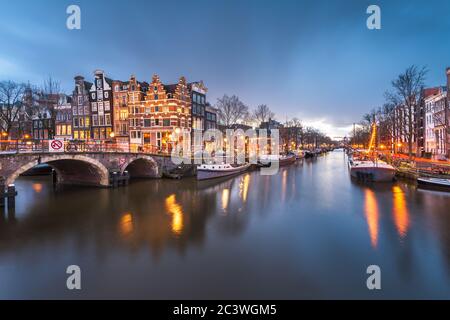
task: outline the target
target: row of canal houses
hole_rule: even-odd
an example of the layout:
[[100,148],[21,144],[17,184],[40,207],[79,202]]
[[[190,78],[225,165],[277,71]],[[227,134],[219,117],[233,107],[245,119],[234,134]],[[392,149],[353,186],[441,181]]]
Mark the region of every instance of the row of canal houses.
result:
[[[422,93],[422,98],[419,105],[412,112],[411,116],[413,124],[412,129],[412,142],[413,152],[418,156],[434,157],[441,158],[450,157],[450,68],[446,68],[446,84],[441,86],[425,88]],[[395,152],[408,153],[409,110],[400,105],[394,109],[393,143]]]
[[[198,130],[204,131],[208,129],[217,128],[217,110],[208,103],[206,99],[207,89],[202,81],[188,83],[182,76],[176,84],[163,84],[158,75],[154,75],[150,83],[138,81],[134,75],[127,81],[109,79],[102,70],[95,70],[93,82],[88,81],[82,76],[75,76],[75,86],[72,96],[67,96],[64,102],[57,105],[54,135],[48,132],[39,132],[39,127],[46,128],[41,124],[33,124],[33,139],[57,139],[100,142],[114,142],[132,150],[150,149],[154,151],[169,152],[173,147],[172,135],[174,131],[184,129],[189,131]],[[40,115],[40,121],[45,121],[48,117]]]

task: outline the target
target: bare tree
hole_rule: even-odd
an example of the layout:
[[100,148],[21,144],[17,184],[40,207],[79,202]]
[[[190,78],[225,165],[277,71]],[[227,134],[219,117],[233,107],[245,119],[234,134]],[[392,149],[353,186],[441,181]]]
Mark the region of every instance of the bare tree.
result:
[[269,120],[269,119],[273,119],[275,115],[266,104],[261,104],[256,107],[252,114],[252,119],[253,117],[254,121],[258,123],[259,126],[262,122],[265,122]]
[[408,154],[410,159],[412,159],[413,141],[414,134],[418,131],[415,127],[415,117],[417,117],[418,110],[422,99],[422,95],[424,86],[425,78],[427,72],[426,68],[419,68],[414,65],[406,69],[406,71],[398,76],[399,77],[391,82],[394,89],[393,100],[400,101],[401,105],[404,109],[404,115],[407,122],[405,128],[407,129],[405,137],[407,138],[408,146]]
[[227,95],[225,95],[221,98],[217,99],[216,107],[218,111],[219,122],[228,127],[232,126],[232,125],[244,120],[247,119],[249,113],[248,108],[242,101],[240,101],[238,97],[234,95],[230,97]]
[[39,96],[38,107],[38,116],[44,117],[46,114],[48,117],[48,122],[45,122],[49,137],[54,136],[55,132],[55,125],[58,107],[60,106],[61,102],[60,96],[61,92],[60,87],[60,83],[50,76],[46,79],[45,79],[41,88],[38,95]]
[[295,148],[298,148],[299,144],[303,146],[303,126],[301,122],[298,118],[294,117],[286,122],[285,127],[282,131],[284,134],[284,138],[286,142],[291,144],[292,142],[295,144]]
[[26,85],[22,83],[18,83],[11,81],[0,81],[0,127],[1,131],[6,132],[9,136],[14,125],[19,121],[19,117],[22,111],[24,106],[23,101]]

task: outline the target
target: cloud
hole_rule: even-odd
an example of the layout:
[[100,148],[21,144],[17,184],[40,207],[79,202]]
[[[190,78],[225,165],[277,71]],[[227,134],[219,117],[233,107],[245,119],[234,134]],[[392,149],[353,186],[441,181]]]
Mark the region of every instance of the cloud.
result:
[[320,118],[316,119],[303,119],[303,125],[307,127],[313,127],[319,130],[327,135],[332,138],[341,138],[349,135],[353,127],[352,125],[339,126],[335,124],[329,120],[325,118]]

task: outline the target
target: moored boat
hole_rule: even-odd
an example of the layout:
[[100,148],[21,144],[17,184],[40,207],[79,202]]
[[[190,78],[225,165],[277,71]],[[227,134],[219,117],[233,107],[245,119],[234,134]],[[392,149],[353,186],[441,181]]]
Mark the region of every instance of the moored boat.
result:
[[437,178],[427,177],[421,177],[417,178],[418,187],[433,189],[445,191],[449,191],[450,193],[450,179]]
[[295,156],[297,160],[302,159],[304,158],[304,154],[302,150],[293,150],[292,152]]
[[348,164],[351,177],[364,181],[381,182],[392,182],[395,176],[396,170],[393,166],[379,159],[379,157],[376,145],[377,128],[375,120],[372,125],[372,130],[368,150],[361,150],[358,152],[349,153]]
[[355,160],[349,159],[349,165],[350,175],[355,178],[359,180],[378,182],[386,182],[393,181],[396,172],[394,167],[380,160],[376,161],[366,160]]
[[260,166],[270,166],[273,161],[277,161],[280,167],[281,166],[288,165],[295,162],[296,158],[295,154],[290,154],[286,155],[264,155],[260,156],[258,162]]
[[304,158],[313,158],[315,155],[315,153],[309,150],[305,150],[304,153]]
[[218,178],[230,176],[239,174],[245,171],[250,167],[250,163],[240,165],[222,164],[202,164],[197,167],[197,180],[202,180]]

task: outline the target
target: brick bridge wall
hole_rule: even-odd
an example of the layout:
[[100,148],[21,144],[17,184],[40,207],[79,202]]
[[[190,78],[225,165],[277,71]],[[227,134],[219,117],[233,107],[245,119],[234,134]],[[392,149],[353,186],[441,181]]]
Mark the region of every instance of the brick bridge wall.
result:
[[4,180],[6,185],[14,183],[15,179],[21,174],[39,164],[48,163],[57,173],[58,183],[69,184],[77,184],[107,186],[109,185],[109,172],[113,170],[122,172],[127,170],[131,177],[161,178],[163,170],[170,170],[176,166],[171,160],[170,156],[137,154],[131,153],[45,153],[38,154],[26,153],[22,154],[4,154],[0,155],[0,180]]

